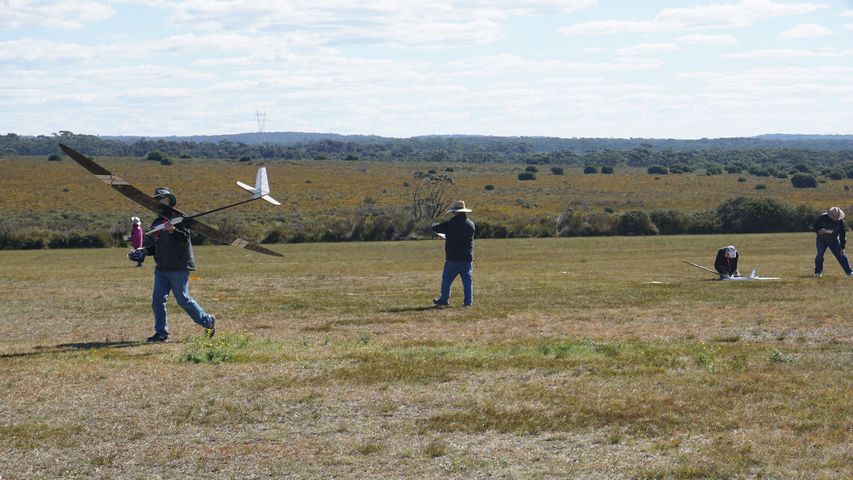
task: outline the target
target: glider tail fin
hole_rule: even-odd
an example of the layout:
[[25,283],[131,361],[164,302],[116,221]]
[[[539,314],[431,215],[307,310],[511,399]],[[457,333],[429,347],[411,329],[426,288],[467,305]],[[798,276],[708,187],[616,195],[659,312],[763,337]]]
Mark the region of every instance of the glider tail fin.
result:
[[266,168],[262,166],[258,170],[256,178],[256,182],[254,187],[238,181],[237,184],[242,188],[252,193],[253,198],[260,198],[274,205],[280,205],[280,203],[269,195],[270,194],[270,190]]

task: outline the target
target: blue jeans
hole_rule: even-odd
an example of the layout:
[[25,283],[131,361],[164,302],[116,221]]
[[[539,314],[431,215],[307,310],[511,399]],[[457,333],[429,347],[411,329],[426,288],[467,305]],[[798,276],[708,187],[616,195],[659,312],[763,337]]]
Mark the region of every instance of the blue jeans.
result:
[[168,328],[166,308],[167,297],[171,290],[177,302],[196,323],[206,328],[210,326],[210,317],[188,293],[189,270],[163,272],[155,267],[154,272],[154,283],[152,295],[152,306],[155,323],[155,333],[160,334],[168,334]]
[[473,261],[449,261],[445,261],[442,277],[440,297],[435,302],[446,305],[449,301],[451,285],[456,276],[460,276],[463,287],[463,304],[470,306],[473,302],[473,287],[472,283]]
[[833,242],[827,243],[817,238],[816,243],[817,254],[815,258],[815,274],[822,273],[823,269],[824,257],[825,250],[829,248],[847,275],[851,273],[851,267],[848,259],[838,242]]

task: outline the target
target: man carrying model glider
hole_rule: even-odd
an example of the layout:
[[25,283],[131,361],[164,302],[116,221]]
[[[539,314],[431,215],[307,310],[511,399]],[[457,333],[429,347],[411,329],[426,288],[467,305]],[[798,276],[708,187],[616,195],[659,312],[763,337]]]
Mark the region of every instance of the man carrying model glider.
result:
[[[161,215],[151,225],[152,230],[161,225],[164,227],[154,232],[146,239],[143,248],[147,255],[153,255],[155,260],[154,283],[152,294],[152,304],[155,334],[147,338],[147,342],[165,342],[169,335],[166,307],[168,293],[172,292],[177,302],[195,322],[205,328],[205,333],[211,338],[215,333],[215,316],[207,313],[201,307],[189,294],[189,272],[195,270],[195,261],[191,240],[191,232],[186,222],[173,226],[167,217]],[[153,198],[171,209],[177,204],[177,199],[167,187],[156,188]]]

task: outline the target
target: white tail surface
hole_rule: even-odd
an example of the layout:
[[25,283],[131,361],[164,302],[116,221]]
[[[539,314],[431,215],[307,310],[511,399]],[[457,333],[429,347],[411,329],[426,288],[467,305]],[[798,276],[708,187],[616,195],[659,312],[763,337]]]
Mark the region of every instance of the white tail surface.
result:
[[246,190],[252,193],[254,198],[260,198],[274,205],[280,205],[280,203],[269,195],[270,193],[270,189],[267,175],[265,167],[260,167],[256,177],[256,183],[254,187],[238,181],[237,185]]

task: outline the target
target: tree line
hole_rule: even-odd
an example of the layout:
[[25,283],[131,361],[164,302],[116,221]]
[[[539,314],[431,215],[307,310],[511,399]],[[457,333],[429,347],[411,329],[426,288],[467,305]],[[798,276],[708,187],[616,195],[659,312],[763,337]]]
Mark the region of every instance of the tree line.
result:
[[324,137],[318,136],[316,140],[281,143],[242,143],[223,139],[216,142],[199,142],[179,139],[123,138],[105,138],[62,131],[49,136],[23,136],[10,133],[0,137],[0,155],[51,156],[62,157],[57,143],[63,142],[87,155],[100,156],[152,158],[152,154],[159,154],[161,158],[223,158],[238,161],[262,160],[266,161],[287,160],[397,161],[445,163],[511,163],[576,166],[627,166],[636,167],[663,166],[673,173],[703,169],[714,172],[728,165],[738,165],[744,170],[772,167],[788,170],[799,163],[814,169],[826,167],[844,170],[853,164],[853,140],[843,136],[816,139],[811,137],[800,140],[771,138],[702,139],[697,140],[613,139],[564,139],[541,137],[520,137],[442,136],[399,139],[376,137]]

